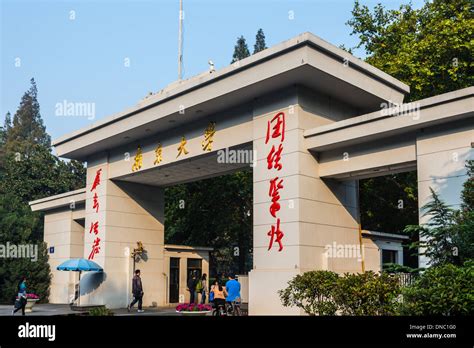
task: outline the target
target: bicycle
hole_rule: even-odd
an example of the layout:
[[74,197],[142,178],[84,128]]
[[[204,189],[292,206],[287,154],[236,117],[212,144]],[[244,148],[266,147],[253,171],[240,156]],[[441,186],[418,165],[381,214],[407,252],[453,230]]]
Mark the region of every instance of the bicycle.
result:
[[242,316],[242,312],[240,306],[240,302],[236,301],[232,301],[232,302],[229,303],[228,301],[226,304],[226,315],[229,316]]
[[227,315],[225,306],[227,305],[224,303],[218,304],[214,303],[213,305],[213,309],[212,314],[214,316],[225,316]]

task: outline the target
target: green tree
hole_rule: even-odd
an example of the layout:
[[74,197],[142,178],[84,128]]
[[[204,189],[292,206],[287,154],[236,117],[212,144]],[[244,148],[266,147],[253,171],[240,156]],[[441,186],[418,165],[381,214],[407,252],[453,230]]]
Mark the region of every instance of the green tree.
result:
[[50,137],[47,133],[41,117],[39,103],[37,99],[38,93],[36,83],[31,78],[31,87],[23,96],[18,109],[10,126],[8,117],[5,124],[5,140],[1,147],[4,152],[3,163],[4,170],[1,174],[0,194],[12,193],[27,205],[29,201],[80,188],[85,186],[85,169],[82,163],[75,161],[65,162],[51,154]]
[[458,247],[457,251],[460,263],[464,262],[469,259],[474,260],[474,160],[469,160],[466,165],[468,178],[464,183],[461,195],[462,204],[461,205],[461,209],[456,212],[456,227],[455,225],[456,232],[453,238],[454,244]]
[[360,180],[359,184],[361,212],[361,222],[364,229],[379,231],[390,233],[401,233],[406,225],[418,223],[417,172],[402,173]]
[[0,128],[0,176],[4,169],[4,164],[6,153],[5,146],[7,139],[7,135],[10,130],[11,126],[11,116],[10,112],[7,112],[5,119],[4,126]]
[[[372,10],[356,0],[352,13],[352,17],[347,23],[352,29],[352,34],[359,37],[358,45],[351,49],[361,48],[365,50],[366,56],[365,61],[404,82],[412,88],[407,100],[412,101],[471,86],[474,78],[473,69],[473,45],[472,34],[474,27],[474,20],[472,14],[473,3],[468,0],[433,0],[424,4],[420,9],[414,9],[411,4],[402,5],[397,9],[391,10],[378,3]],[[418,220],[416,191],[417,183],[415,173],[404,173],[366,180],[361,180],[360,187],[361,217],[364,228],[400,233],[404,224],[415,224]],[[397,206],[400,198],[405,207],[400,211]]]
[[237,42],[234,48],[233,58],[232,59],[231,63],[233,63],[240,60],[250,56],[250,52],[247,45],[245,38],[241,35],[237,40]]
[[5,117],[5,120],[3,130],[5,133],[5,135],[9,132],[12,125],[11,118],[11,113],[9,112],[8,111]]
[[473,168],[474,162],[471,160],[466,162],[468,177],[463,186],[461,197],[462,202],[460,210],[451,209],[439,196],[431,187],[432,199],[422,208],[424,215],[430,217],[429,221],[424,225],[408,225],[405,229],[405,233],[415,234],[419,234],[421,240],[412,244],[412,249],[422,248],[420,254],[426,256],[430,261],[430,265],[440,265],[449,263],[454,264],[462,264],[470,259],[474,259],[474,216],[472,208],[472,203],[474,172]]
[[455,248],[453,238],[455,231],[455,216],[454,211],[447,206],[431,188],[432,200],[422,207],[425,216],[429,216],[431,218],[425,226],[409,225],[405,228],[405,232],[412,234],[416,233],[420,236],[420,240],[412,244],[412,248],[419,249],[419,255],[425,255],[430,261],[430,265],[436,265],[446,263],[456,263]]
[[462,268],[451,264],[446,264],[429,268],[410,286],[403,290],[403,302],[401,310],[401,314],[406,315],[443,315],[447,316],[468,315],[474,314],[474,289],[472,285],[474,282],[474,266],[472,262],[468,262]]
[[13,118],[12,125],[7,131],[7,137],[5,145],[6,147],[6,151],[22,152],[28,149],[28,145],[35,144],[39,144],[45,146],[46,148],[50,148],[51,144],[50,136],[46,133],[46,129],[43,123],[40,113],[40,107],[37,97],[38,93],[36,83],[32,77],[30,89],[24,93],[20,103],[20,106]]
[[30,88],[23,96],[19,107],[11,123],[9,115],[2,130],[1,144],[0,191],[0,240],[5,243],[18,244],[38,244],[38,260],[35,262],[28,259],[0,259],[0,302],[10,302],[15,294],[19,278],[24,275],[29,279],[28,286],[29,291],[37,293],[44,302],[48,297],[50,277],[50,272],[46,247],[43,241],[43,214],[31,211],[28,202],[37,199],[80,188],[85,186],[85,169],[82,163],[76,161],[64,162],[51,154],[50,138],[47,133],[41,117],[36,84],[32,78]]
[[254,54],[263,50],[267,48],[266,45],[265,40],[265,36],[263,31],[264,30],[260,28],[257,33],[256,36],[256,42],[255,42],[253,54]]
[[468,160],[466,164],[467,172],[468,179],[464,182],[463,186],[463,190],[461,194],[462,202],[461,208],[464,213],[468,213],[474,211],[474,160]]
[[408,99],[412,101],[455,90],[473,85],[474,79],[473,68],[474,64],[472,59],[474,43],[472,39],[472,34],[474,29],[473,4],[471,0],[434,0],[428,1],[419,9],[413,9],[411,4],[401,5],[397,10],[389,10],[380,4],[376,5],[373,11],[356,1],[352,13],[353,18],[347,22],[352,28],[352,34],[358,35],[360,41],[356,47],[363,47],[367,55],[366,61],[370,64],[406,83],[412,88]]
[[50,271],[48,261],[48,257],[45,244],[38,239],[38,232],[43,226],[41,215],[32,212],[28,205],[24,204],[17,196],[11,193],[4,193],[0,195],[0,239],[5,246],[7,242],[11,245],[28,244],[36,244],[38,248],[38,256],[36,260],[21,258],[0,258],[0,303],[12,303],[18,291],[18,285],[19,279],[23,276],[27,276],[28,292],[35,293],[39,296],[41,301],[47,300],[49,293]]

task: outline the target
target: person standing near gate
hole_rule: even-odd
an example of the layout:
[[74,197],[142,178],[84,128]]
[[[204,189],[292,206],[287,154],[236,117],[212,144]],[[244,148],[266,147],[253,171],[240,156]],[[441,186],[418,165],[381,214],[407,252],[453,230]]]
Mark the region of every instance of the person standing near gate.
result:
[[187,285],[187,289],[190,293],[190,303],[195,303],[196,298],[196,294],[197,278],[195,273],[194,270],[191,274],[191,276],[188,280]]
[[204,273],[201,278],[200,283],[201,281],[201,288],[200,292],[201,294],[201,298],[200,302],[201,304],[205,304],[208,290],[207,281],[207,274]]
[[140,275],[140,270],[137,269],[133,278],[132,283],[132,291],[134,298],[133,300],[127,308],[127,309],[130,313],[131,308],[138,302],[138,308],[137,312],[140,313],[144,312],[144,310],[142,310],[142,301],[144,292],[143,291],[142,283]]

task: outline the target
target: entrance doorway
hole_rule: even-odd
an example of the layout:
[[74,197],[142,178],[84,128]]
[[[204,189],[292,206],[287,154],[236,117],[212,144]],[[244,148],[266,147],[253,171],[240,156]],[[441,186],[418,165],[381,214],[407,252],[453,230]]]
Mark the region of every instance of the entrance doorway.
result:
[[[251,169],[240,170],[233,173],[195,181],[165,187],[165,244],[195,246],[213,248],[209,256],[209,271],[201,271],[200,265],[191,265],[199,261],[190,261],[186,270],[186,278],[190,277],[191,269],[195,268],[199,274],[207,273],[208,281],[212,282],[215,278],[222,279],[226,274],[245,275],[252,269],[253,253],[253,219],[252,215],[253,207],[253,176],[252,167],[247,167]],[[181,267],[186,267],[184,262]],[[185,282],[182,277],[181,282]]]
[[192,274],[195,274],[197,278],[200,278],[202,274],[202,260],[200,259],[196,259],[188,258],[187,261],[187,282],[192,276]]
[[179,263],[180,265],[180,260],[181,259],[172,257],[171,259],[170,257],[170,271],[169,276],[170,280],[169,287],[169,302],[172,303],[178,303],[179,301],[179,282],[180,268]]

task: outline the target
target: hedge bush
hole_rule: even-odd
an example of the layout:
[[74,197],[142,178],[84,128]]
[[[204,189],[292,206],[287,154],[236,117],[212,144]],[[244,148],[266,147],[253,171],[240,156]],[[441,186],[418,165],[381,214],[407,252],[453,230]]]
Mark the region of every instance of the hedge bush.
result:
[[396,278],[385,274],[379,275],[373,272],[366,272],[362,274],[346,274],[342,277],[332,271],[311,271],[295,277],[288,283],[288,287],[278,292],[284,306],[289,307],[295,306],[301,308],[309,315],[334,315],[338,314],[349,315],[386,315],[395,314],[398,303],[397,298],[400,293],[400,288]]
[[290,281],[287,288],[279,291],[280,297],[284,306],[289,307],[295,306],[303,309],[308,315],[335,315],[337,310],[337,305],[333,299],[333,295],[337,286],[337,282],[339,277],[336,273],[328,271],[310,271],[297,276]]
[[401,314],[406,315],[443,315],[447,316],[458,315],[470,315],[474,314],[474,263],[470,262],[466,262],[463,266],[459,267],[451,264],[446,264],[439,266],[429,268],[417,279],[413,285],[406,287],[403,291],[403,304],[401,308]]
[[290,281],[287,288],[279,291],[280,297],[284,306],[290,307],[295,306],[301,308],[309,315],[344,315],[367,316],[392,315],[442,315],[446,316],[474,314],[474,261],[468,261],[462,266],[448,264],[432,267],[420,274],[412,285],[402,288],[396,275],[385,273],[379,274],[371,271],[360,274],[351,274],[347,273],[342,276],[330,271],[311,271],[297,276]]
[[401,292],[397,278],[386,273],[378,274],[370,271],[360,274],[351,274],[347,273],[342,277],[339,278],[336,290],[334,296],[339,309],[342,315],[376,316],[381,315],[396,315],[399,304],[397,300]]

